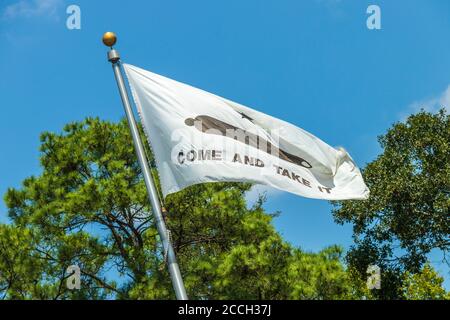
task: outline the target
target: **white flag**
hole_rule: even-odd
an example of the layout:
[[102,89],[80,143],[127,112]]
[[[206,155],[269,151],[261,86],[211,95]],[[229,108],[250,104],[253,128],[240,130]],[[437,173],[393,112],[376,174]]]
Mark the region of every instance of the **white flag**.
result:
[[332,200],[359,199],[368,199],[369,192],[355,163],[345,150],[333,148],[308,132],[283,121],[207,92],[130,65],[124,65],[135,102],[155,157],[164,196],[178,191],[191,185],[207,182],[248,182],[267,185],[305,197]]

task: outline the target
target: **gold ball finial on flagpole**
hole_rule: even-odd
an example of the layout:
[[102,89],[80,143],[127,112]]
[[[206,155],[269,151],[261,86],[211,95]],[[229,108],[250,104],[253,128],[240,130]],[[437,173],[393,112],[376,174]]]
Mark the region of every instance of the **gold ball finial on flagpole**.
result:
[[116,44],[117,40],[117,37],[115,33],[113,32],[106,32],[103,36],[102,40],[105,45],[105,46],[112,47]]
[[111,49],[108,53],[108,59],[111,63],[115,64],[120,60],[120,56],[118,52],[112,47],[116,44],[117,40],[117,35],[113,32],[106,32],[103,36],[102,40],[106,47],[107,46],[111,48]]

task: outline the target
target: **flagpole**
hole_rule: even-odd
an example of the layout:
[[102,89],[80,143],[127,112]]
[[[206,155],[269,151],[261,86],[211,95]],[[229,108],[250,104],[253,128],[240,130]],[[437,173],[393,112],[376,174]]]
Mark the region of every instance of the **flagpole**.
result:
[[174,289],[178,300],[188,300],[186,292],[177,261],[163,217],[160,203],[157,192],[148,163],[135,119],[129,99],[124,80],[122,74],[120,64],[120,55],[113,47],[117,39],[115,34],[111,32],[106,32],[103,37],[103,43],[111,49],[108,53],[108,61],[111,62],[122,101],[128,122],[138,159],[144,178],[147,189],[148,196],[153,210],[153,214],[159,235],[164,247],[166,257],[169,271]]

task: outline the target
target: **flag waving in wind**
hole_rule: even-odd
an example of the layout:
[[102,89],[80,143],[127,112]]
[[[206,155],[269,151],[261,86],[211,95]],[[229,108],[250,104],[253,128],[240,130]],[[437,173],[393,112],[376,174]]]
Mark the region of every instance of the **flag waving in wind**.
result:
[[369,193],[359,170],[346,150],[333,148],[311,134],[288,123],[213,94],[130,65],[125,64],[124,67],[145,132],[150,139],[157,165],[164,197],[191,185],[207,182],[248,182],[266,185],[306,197],[331,200],[368,199]]

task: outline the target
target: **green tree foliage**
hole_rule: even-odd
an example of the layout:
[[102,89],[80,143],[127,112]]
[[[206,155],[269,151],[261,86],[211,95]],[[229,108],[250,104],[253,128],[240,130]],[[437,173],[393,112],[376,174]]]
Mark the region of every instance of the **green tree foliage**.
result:
[[102,299],[108,297],[109,288],[107,284],[97,286],[103,281],[95,277],[105,262],[105,257],[96,253],[99,247],[96,240],[81,232],[77,234],[61,235],[57,244],[52,241],[56,238],[25,228],[0,224],[0,297],[12,299],[55,299],[64,298],[67,278],[70,274],[65,274],[66,268],[73,264],[78,265],[88,277],[84,277],[86,288],[81,291],[75,291],[71,294],[72,298],[81,299]]
[[[0,226],[0,297],[19,299],[96,299],[111,298],[134,299],[166,299],[174,296],[165,265],[164,256],[152,218],[140,169],[137,162],[126,122],[112,123],[89,118],[82,122],[67,125],[62,134],[44,133],[41,138],[41,158],[42,174],[25,179],[21,188],[8,190],[5,198],[12,224]],[[193,186],[168,197],[165,202],[166,220],[190,298],[197,299],[339,299],[356,297],[341,262],[342,250],[332,246],[317,254],[304,252],[283,241],[272,225],[273,215],[264,212],[262,198],[250,209],[245,200],[245,194],[251,188],[249,184],[227,183],[213,183]],[[69,265],[78,265],[81,269],[81,290],[69,291],[64,283],[68,276],[65,271]],[[149,164],[154,168],[152,157]]]
[[402,286],[404,272],[419,273],[430,252],[435,249],[448,254],[450,242],[450,118],[444,109],[435,114],[423,111],[411,116],[403,123],[397,123],[378,139],[384,151],[363,170],[365,180],[371,191],[371,197],[365,201],[356,201],[336,202],[334,213],[336,221],[340,223],[352,223],[354,228],[354,237],[356,245],[351,249],[346,258],[350,266],[360,278],[365,278],[368,265],[376,264],[382,269],[382,288],[379,292],[379,298],[399,298],[403,297]]
[[405,298],[411,300],[439,300],[450,299],[450,292],[448,293],[443,289],[442,285],[444,280],[429,264],[425,264],[421,271],[415,274],[412,274],[408,272],[404,275],[404,281],[402,289]]

